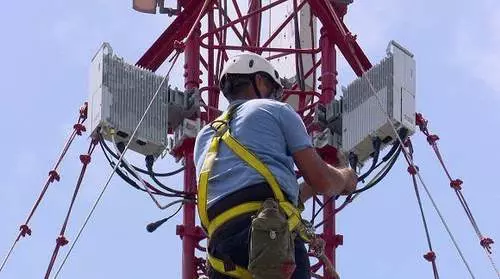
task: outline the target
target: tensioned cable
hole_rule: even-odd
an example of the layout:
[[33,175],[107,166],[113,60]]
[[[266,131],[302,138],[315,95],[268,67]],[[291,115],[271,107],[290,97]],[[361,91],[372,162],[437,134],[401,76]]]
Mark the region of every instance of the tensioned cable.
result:
[[[402,140],[399,136],[396,128],[393,122],[388,113],[384,108],[380,99],[376,93],[375,87],[366,74],[366,71],[363,66],[356,54],[351,44],[347,42],[350,51],[359,67],[363,70],[362,78],[364,78],[367,82],[373,95],[375,98],[380,109],[386,117],[400,145],[405,158],[410,167],[414,168],[416,170],[416,174],[424,189],[448,234],[461,258],[472,278],[476,278],[475,277],[469,265],[456,241],[454,236],[449,228],[447,223],[433,198],[420,173],[404,148],[404,144]],[[347,32],[344,30],[339,18],[330,3],[326,0],[325,4],[327,8],[333,16],[335,23],[339,28],[344,38],[348,37],[347,36]]]
[[113,176],[120,164],[133,139],[144,119],[146,115],[156,98],[165,81],[168,79],[170,72],[177,61],[177,59],[181,52],[176,52],[173,58],[173,61],[170,67],[155,93],[153,95],[146,109],[134,130],[121,155],[112,171],[109,176],[106,182],[99,195],[95,201],[81,228],[79,230],[76,237],[58,269],[54,277],[54,279],[58,277],[59,274],[80,237],[83,231],[91,217],[101,199],[109,184]]

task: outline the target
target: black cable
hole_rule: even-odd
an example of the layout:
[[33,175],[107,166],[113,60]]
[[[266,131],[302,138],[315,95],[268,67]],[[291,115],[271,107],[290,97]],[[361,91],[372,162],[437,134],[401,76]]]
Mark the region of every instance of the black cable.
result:
[[[148,192],[146,190],[142,188],[134,181],[129,177],[119,168],[116,168],[116,173],[126,182],[131,186],[136,189],[144,192]],[[104,148],[102,144],[100,144],[101,148],[102,149],[105,156],[111,167],[114,168],[116,164],[113,162]],[[162,196],[166,196],[168,197],[171,195],[164,193],[155,191],[153,194]]]
[[[163,177],[171,176],[177,174],[181,172],[186,168],[184,166],[174,171],[165,173],[153,173],[154,176]],[[119,156],[108,146],[104,140],[102,140],[102,144],[109,154],[111,154],[115,159],[119,159]],[[151,173],[150,172],[139,167],[132,165],[133,169],[141,173],[149,175]]]
[[150,177],[158,186],[167,191],[180,195],[184,195],[185,196],[189,194],[185,192],[173,189],[165,185],[155,177],[156,176],[152,174],[154,173],[153,171],[154,157],[150,155],[149,155],[145,157],[146,165]]
[[[165,190],[171,193],[164,193],[167,195],[171,197],[186,197],[187,199],[187,193],[180,191],[175,190],[164,185],[160,183],[160,184],[157,185],[164,190]],[[129,167],[127,164],[122,164],[123,167],[135,178],[139,180],[141,180],[136,175]],[[122,154],[125,146],[126,145],[122,142],[118,142],[117,144],[116,142],[116,147]],[[146,156],[146,161],[148,160],[149,156]],[[155,179],[156,184],[160,181],[156,182],[158,180]]]
[[[401,148],[399,148],[394,156],[394,158],[388,163],[389,165],[385,171],[374,181],[373,181],[364,187],[356,190],[346,197],[346,201],[345,202],[350,199],[353,194],[358,194],[370,189],[380,182],[387,174],[391,169],[399,156],[400,152],[401,152]],[[318,210],[314,215],[310,222],[313,224],[315,219],[327,204],[331,203],[331,202],[335,196],[335,200],[336,199],[341,195],[337,195],[330,197]],[[324,223],[324,221],[321,222],[314,227],[316,228],[320,226],[320,225]]]
[[[362,188],[356,190],[351,194],[361,193],[371,188],[380,182],[387,174],[392,168],[397,160],[402,150],[402,148],[399,142],[399,140],[398,140],[394,142],[393,147],[385,157],[384,155],[383,161],[387,160],[389,157],[390,153],[394,151],[394,149],[398,149],[397,150],[394,154],[394,159],[392,159],[389,163],[389,165],[382,175],[380,176],[374,181]],[[398,135],[401,139],[405,140],[408,133],[408,130],[405,128],[403,128],[398,131]]]
[[[334,209],[334,210],[328,217],[324,218],[321,222],[314,226],[314,230],[322,225],[338,212],[338,209]],[[346,204],[351,202],[352,194],[351,194],[347,196],[344,202],[340,207],[341,208],[346,207],[344,206],[348,205]]]
[[[378,168],[380,165],[390,159],[394,154],[395,158],[388,164],[390,164],[381,176],[374,181],[368,185],[364,187],[354,191],[351,195],[356,193],[360,193],[365,191],[371,188],[381,181],[387,174],[391,170],[401,151],[401,147],[399,141],[395,141],[392,147],[387,154],[383,157],[381,162],[375,165],[374,169]],[[327,204],[331,203],[333,198],[338,199],[340,195],[331,196],[323,205],[322,204],[311,220],[311,223],[314,223],[314,220]],[[401,128],[398,132],[400,138],[405,139],[407,135],[408,131],[406,128]],[[349,160],[351,164],[355,162],[356,158],[350,156]],[[358,182],[361,181],[358,177]]]
[[[311,220],[311,223],[313,223],[315,219],[327,204],[331,203],[333,199],[337,200],[340,196],[341,195],[334,195],[329,198],[324,204],[320,206],[318,210],[313,216]],[[397,148],[399,145],[395,143],[393,147],[387,154],[382,160],[381,162],[374,166],[374,169],[378,168],[381,164],[391,158],[397,150]],[[352,154],[349,154],[349,159],[351,166],[354,164],[354,166],[357,165],[357,157],[354,153],[350,153]],[[358,182],[362,180],[358,178]],[[395,146],[397,147],[395,149],[394,146]],[[364,191],[367,189],[363,190]]]
[[362,175],[358,177],[358,181],[364,181],[365,178],[372,173],[375,169],[377,165],[379,157],[381,146],[381,142],[380,138],[376,137],[372,142],[374,150],[374,152],[372,160],[372,164],[367,172]]
[[402,149],[400,148],[398,148],[398,149],[395,155],[394,154],[394,159],[393,159],[389,162],[389,166],[387,168],[376,180],[362,188],[356,190],[351,194],[358,194],[370,189],[380,182],[388,173],[392,168],[397,160],[400,154]]
[[[119,168],[117,168],[116,171],[119,176],[125,181],[133,187],[141,191],[146,192],[148,191],[142,188],[134,181],[129,177]],[[188,198],[183,195],[167,193],[162,192],[156,189],[151,189],[153,188],[149,187],[152,191],[153,194],[159,195],[167,197],[179,197]],[[106,151],[104,147],[103,149],[104,143],[104,141],[101,137],[100,142],[102,144],[100,144],[105,156],[110,164],[111,167],[114,168],[116,164],[116,163],[111,160]],[[135,179],[139,179],[130,169],[126,164],[121,164],[121,167],[124,167],[130,175],[131,174]]]
[[179,207],[174,213],[167,217],[158,221],[151,223],[146,226],[146,230],[151,233],[153,232],[159,227],[170,219],[174,217],[181,209],[184,203],[182,200],[180,201],[176,201],[181,203]]

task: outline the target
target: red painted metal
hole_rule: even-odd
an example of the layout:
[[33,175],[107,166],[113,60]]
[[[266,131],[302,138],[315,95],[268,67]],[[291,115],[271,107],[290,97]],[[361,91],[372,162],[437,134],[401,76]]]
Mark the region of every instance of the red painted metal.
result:
[[263,45],[263,47],[267,47],[276,37],[283,29],[294,17],[301,8],[307,3],[306,1],[302,1],[292,13],[283,21]]
[[[251,45],[247,29],[247,27],[244,21],[240,21],[244,33],[245,34],[243,34],[246,40],[247,41],[244,41],[243,45],[246,45],[248,42],[248,45]],[[242,15],[241,10],[239,7],[239,3],[238,5],[237,0],[232,0],[232,2],[236,12],[238,18],[242,18]]]
[[336,86],[337,82],[336,77],[337,74],[336,69],[336,54],[334,46],[334,42],[328,37],[326,31],[326,27],[323,27],[320,31],[321,35],[319,44],[322,51],[321,76],[321,92],[320,103],[325,104],[331,102],[335,95]]
[[[341,22],[336,12],[331,9],[331,3],[327,0],[308,0],[314,14],[324,25],[323,25],[327,32],[329,38],[333,39],[336,45],[339,49],[356,74],[359,76],[364,72],[372,67],[370,62],[350,33],[343,22]],[[329,23],[331,24],[324,24]]]
[[[321,59],[319,59],[308,72],[305,73],[304,78],[305,79],[306,79],[312,74],[314,76],[315,76],[316,70],[321,63]],[[292,88],[292,89],[296,89],[299,86],[298,83],[295,83]],[[316,89],[313,85],[313,89],[316,90]]]
[[[207,79],[209,87],[208,96],[208,106],[213,107],[217,107],[219,98],[218,92],[214,88],[215,84],[214,59],[214,33],[210,33],[212,34],[208,36],[208,60]],[[213,10],[208,12],[208,31],[211,32],[215,29]],[[215,119],[217,115],[213,110],[208,110],[208,119]]]
[[[336,81],[336,55],[333,41],[327,35],[325,27],[320,30],[321,35],[320,40],[320,49],[322,49],[321,78],[321,90],[320,103],[325,104],[331,101],[335,97],[337,79]],[[325,256],[331,261],[335,268],[335,250],[337,245],[334,241],[335,231],[335,217],[334,213],[335,209],[335,200],[333,199],[330,203],[325,206],[323,214],[323,235],[325,242]],[[333,279],[328,273],[324,271],[324,279]],[[332,151],[329,157],[332,158],[336,158],[336,153]],[[323,203],[326,204],[330,197],[324,196]],[[323,158],[326,156],[323,153]]]
[[[195,219],[196,208],[194,203],[186,203],[183,207],[183,222],[182,229],[185,234],[181,234],[183,251],[182,256],[182,273],[183,279],[189,279],[196,278],[195,250],[198,240],[195,235],[185,232],[194,232],[196,228]],[[184,75],[185,79],[185,89],[200,88],[200,49],[199,42],[200,30],[201,24],[195,27],[194,35],[186,42],[184,53],[185,57],[185,71]],[[196,181],[193,157],[193,150],[194,146],[192,141],[189,141],[189,145],[183,145],[183,155],[185,164],[184,181],[184,192],[196,193]]]
[[190,29],[194,24],[196,17],[200,12],[203,5],[203,2],[196,0],[189,1],[182,1],[184,9],[175,19],[155,42],[138,61],[136,65],[155,71],[160,67],[167,58],[175,49],[174,45],[174,41],[183,39],[188,33]]
[[[236,50],[256,52],[264,52],[262,51],[271,52],[280,52],[286,55],[287,54],[296,54],[300,53],[305,54],[311,54],[318,53],[322,50],[320,49],[304,49],[282,48],[275,48],[247,46],[222,45],[213,45],[212,49],[213,47],[214,49],[229,50]],[[199,44],[203,47],[208,49],[209,47],[208,45],[202,42]]]
[[[279,0],[275,1],[270,4],[255,10],[253,12],[249,13],[248,14],[217,28],[212,32],[219,32],[222,30],[226,29],[232,25],[234,25],[238,23],[243,22],[249,18],[259,13],[261,13],[270,9],[287,1],[288,0]],[[201,36],[203,40],[207,35],[208,37],[208,33]]]
[[[185,56],[184,75],[185,89],[201,88],[200,71],[201,63],[206,69],[206,84],[200,89],[200,93],[207,91],[207,103],[201,103],[204,110],[201,115],[204,121],[210,121],[220,114],[218,85],[217,80],[224,63],[228,58],[228,51],[275,52],[267,58],[271,60],[287,55],[313,55],[313,66],[304,75],[304,79],[315,75],[320,66],[320,92],[314,88],[306,91],[300,90],[297,84],[285,92],[284,99],[293,94],[299,96],[299,112],[303,113],[303,118],[309,130],[314,131],[319,127],[313,123],[314,110],[318,104],[325,104],[334,99],[337,81],[335,44],[358,76],[372,66],[341,19],[348,8],[325,0],[296,1],[294,9],[271,33],[268,38],[261,38],[261,21],[263,12],[274,8],[288,0],[275,0],[264,6],[261,0],[248,0],[248,9],[245,15],[236,0],[232,0],[233,9],[224,6],[227,1],[205,1],[185,0],[181,2],[184,9],[167,29],[138,62],[137,64],[155,71],[175,49],[183,50]],[[310,4],[312,13],[318,18],[323,26],[318,46],[316,42],[311,49],[269,47],[274,40],[306,3]],[[204,249],[198,244],[203,237],[195,223],[195,204],[189,203],[184,205],[183,225],[178,226],[177,233],[182,237],[183,253],[182,279],[195,279],[198,273],[206,271],[205,260],[195,257],[195,248]],[[342,235],[335,235],[335,214],[348,203],[346,202],[336,211],[334,201],[327,204],[323,213],[323,237],[326,243],[326,255],[335,265],[335,248],[342,243]],[[175,151],[176,157],[184,157],[186,168],[184,179],[184,191],[196,193],[194,164],[192,156],[193,140],[188,140]],[[336,159],[335,149],[329,148],[317,151],[329,162],[333,163]],[[226,44],[227,35],[231,30],[239,44]],[[235,11],[237,18],[232,20],[226,11]],[[319,261],[313,268],[316,273],[323,265]],[[206,48],[204,56],[200,57],[200,48]],[[314,96],[307,103],[306,96]],[[215,17],[215,10],[218,16],[218,23]],[[201,31],[201,22],[205,22]],[[190,32],[195,32],[189,39]],[[324,278],[329,279],[328,275],[324,274]]]
[[[261,14],[255,14],[255,15],[249,18],[247,22],[248,22],[247,25],[250,42],[250,45],[255,47],[260,45],[261,22],[261,18],[262,18]],[[263,7],[261,5],[261,0],[249,0],[249,7],[248,12],[251,13]]]

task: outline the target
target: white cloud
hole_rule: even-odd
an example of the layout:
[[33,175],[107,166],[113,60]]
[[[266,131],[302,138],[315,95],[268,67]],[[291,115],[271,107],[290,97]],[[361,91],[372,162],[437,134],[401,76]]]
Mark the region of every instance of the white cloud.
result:
[[[400,25],[404,17],[403,18],[405,8],[401,1],[394,0],[376,1],[356,1],[349,7],[349,11],[343,20],[351,33],[357,36],[357,42],[371,62],[375,63],[385,56],[385,50],[389,41],[394,38],[393,34],[396,27]],[[341,85],[346,85],[352,81],[355,77],[354,73],[349,65],[339,52],[338,59],[338,66],[339,74],[338,78]]]
[[453,62],[460,66],[462,69],[472,75],[494,91],[500,93],[500,4],[486,4],[481,8],[479,12],[481,16],[469,17],[463,19],[456,30],[454,38],[455,44],[455,48],[453,54]]
[[384,1],[355,1],[349,8],[349,10],[344,20],[350,31],[354,34],[358,34],[358,42],[367,53],[382,53],[389,40],[392,39],[391,34],[397,29],[409,22],[409,17],[408,10],[402,1],[390,0]]
[[68,17],[61,18],[55,22],[52,27],[52,35],[55,40],[59,43],[63,43],[70,39],[74,38],[74,36],[78,36],[81,32],[82,26],[83,26],[83,22],[81,17],[74,16]]

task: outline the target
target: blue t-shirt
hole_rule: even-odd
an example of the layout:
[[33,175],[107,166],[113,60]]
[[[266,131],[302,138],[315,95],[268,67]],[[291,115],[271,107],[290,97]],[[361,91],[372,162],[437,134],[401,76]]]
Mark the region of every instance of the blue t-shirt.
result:
[[[251,100],[236,100],[230,106],[238,105],[230,125],[231,134],[240,142],[257,156],[270,170],[291,202],[297,204],[299,187],[294,170],[294,162],[292,154],[296,152],[312,146],[311,140],[302,120],[292,107],[287,104],[268,99],[255,99]],[[238,157],[221,141],[218,153],[209,178],[208,193],[208,201],[209,205],[235,191],[257,183],[265,182],[264,177]],[[208,149],[214,133],[210,125],[205,125],[197,136],[194,151],[194,160],[196,165],[197,181]]]

